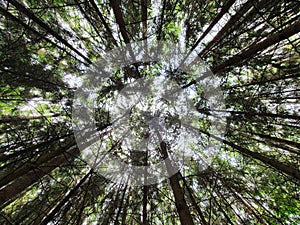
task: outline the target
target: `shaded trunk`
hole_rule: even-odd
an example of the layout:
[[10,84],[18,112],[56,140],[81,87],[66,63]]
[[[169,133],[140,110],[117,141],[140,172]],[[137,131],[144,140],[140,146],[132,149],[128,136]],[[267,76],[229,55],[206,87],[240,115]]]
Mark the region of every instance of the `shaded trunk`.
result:
[[208,224],[204,216],[204,215],[196,201],[193,194],[193,190],[191,188],[188,184],[185,178],[186,177],[183,177],[180,173],[180,176],[184,183],[185,187],[186,187],[190,197],[191,201],[197,212],[201,220],[201,224],[204,225],[208,225]]
[[[93,28],[95,32],[96,32],[99,37],[101,37],[101,35],[99,31],[90,17],[88,13],[87,15],[87,13],[83,8],[79,2],[79,0],[75,0],[76,4],[77,3],[76,5],[79,9],[80,11],[90,24]],[[87,2],[84,3],[87,4]]]
[[21,12],[25,14],[28,18],[32,20],[36,23],[41,27],[43,28],[50,34],[66,46],[73,51],[78,55],[82,57],[87,62],[91,64],[92,62],[78,50],[76,49],[68,42],[61,36],[49,26],[40,19],[41,18],[36,17],[34,13],[29,9],[28,9],[23,5],[17,1],[15,0],[11,0],[7,1],[9,2],[13,5]]
[[265,134],[259,133],[248,131],[247,132],[247,133],[259,136],[259,137],[269,140],[279,143],[286,144],[294,147],[300,149],[300,143],[295,142],[293,141],[280,138],[272,136]]
[[157,33],[158,34],[157,39],[158,40],[160,41],[161,40],[162,30],[164,22],[164,17],[166,5],[166,0],[163,0],[163,4],[162,9],[160,16],[160,22]]
[[128,210],[130,195],[131,189],[129,189],[125,202],[125,203],[122,215],[122,220],[121,218],[122,223],[120,224],[125,225],[126,225],[127,210]]
[[[193,51],[198,45],[209,33],[212,29],[223,16],[227,13],[230,8],[235,2],[235,0],[228,0],[228,1],[222,8],[218,15],[215,17],[211,23],[207,28],[202,34],[192,47],[190,51]],[[200,55],[199,53],[199,57],[201,57]]]
[[240,65],[241,63],[247,59],[252,57],[258,53],[259,52],[275,44],[296,34],[300,31],[300,21],[296,21],[292,24],[291,24],[287,27],[273,34],[261,41],[257,43],[253,44],[240,52],[240,53],[232,57],[226,61],[217,66],[215,66],[212,70],[213,73],[217,73],[229,71],[234,66]]
[[114,225],[118,225],[119,223],[119,217],[121,213],[123,207],[125,196],[127,189],[128,186],[126,185],[123,191],[122,195],[118,209],[118,211],[117,211],[115,220]]
[[245,84],[237,85],[232,86],[223,88],[223,89],[228,90],[234,89],[242,87],[246,87],[254,85],[261,85],[272,82],[288,79],[291,79],[300,77],[300,75],[297,71],[296,73],[291,75],[285,76],[280,75],[273,77],[275,78],[267,79],[261,79],[261,81],[254,81]]
[[2,115],[0,119],[0,124],[3,123],[14,123],[20,121],[26,121],[42,119],[52,118],[57,117],[61,115],[60,113],[56,113],[52,114],[48,114],[35,116],[4,116]]
[[0,187],[1,187],[18,178],[23,175],[27,174],[30,171],[40,167],[43,164],[47,162],[57,156],[66,154],[65,152],[73,146],[74,146],[74,143],[73,143],[66,146],[62,149],[46,153],[43,153],[39,158],[34,161],[30,161],[25,163],[13,171],[9,171],[9,173],[4,175],[0,177]]
[[300,180],[300,171],[297,169],[278,161],[272,158],[265,156],[261,153],[257,152],[254,152],[242,147],[237,145],[234,143],[221,138],[209,133],[205,131],[200,130],[201,133],[205,134],[214,139],[224,143],[225,144],[235,149],[239,152],[244,155],[249,156],[262,162],[265,164],[270,166],[286,174],[295,178],[296,179]]
[[110,3],[112,7],[115,17],[116,21],[118,25],[122,36],[126,44],[127,44],[131,41],[130,40],[127,33],[126,28],[125,22],[124,20],[120,6],[121,2],[120,0],[110,0]]
[[59,202],[56,206],[43,220],[40,224],[43,225],[45,225],[49,223],[53,219],[55,215],[70,199],[77,191],[90,176],[92,174],[92,170],[90,170],[78,183],[63,199],[63,200]]
[[[177,172],[176,174],[172,175],[169,179],[170,183],[173,193],[178,214],[182,225],[194,225],[194,224],[189,208],[185,199],[183,190],[179,183],[179,173]],[[173,169],[173,165],[172,167],[169,157],[168,159],[167,145],[165,142],[161,142],[160,146],[162,153],[163,157],[165,160],[166,167],[169,174],[171,174]]]
[[4,14],[6,16],[24,27],[25,29],[30,31],[34,34],[38,36],[43,38],[46,42],[50,43],[57,48],[61,50],[73,58],[86,65],[88,65],[88,64],[80,60],[76,57],[71,54],[63,48],[57,44],[55,43],[44,35],[40,33],[25,23],[21,20],[16,17],[12,14],[8,12],[8,11],[1,7],[0,8],[0,12]]
[[40,211],[40,213],[38,217],[36,217],[32,223],[29,224],[34,225],[40,225],[44,217],[48,215],[53,208],[58,204],[56,203],[60,201],[64,198],[66,191],[63,191],[63,192],[59,194],[59,196],[54,199],[49,205],[49,202],[46,206],[46,204],[42,207],[46,207],[44,208],[39,209]]
[[58,167],[63,163],[70,159],[79,154],[79,151],[77,147],[73,147],[67,152],[56,157],[51,159],[51,160],[44,164],[43,164],[36,169],[30,171],[24,175],[13,181],[9,184],[0,190],[0,208],[4,207],[10,202],[16,199],[20,193],[21,193],[27,188],[49,173],[53,170]]
[[146,41],[147,37],[147,12],[148,0],[141,0],[141,6],[142,22],[142,39]]
[[[61,139],[68,137],[69,137],[74,134],[72,133],[70,133],[65,135],[51,138],[51,139],[37,144],[24,149],[25,150],[20,150],[7,155],[8,154],[1,153],[3,152],[12,150],[17,149],[24,146],[24,142],[26,143],[28,143],[33,139],[27,140],[23,140],[25,141],[16,143],[16,145],[12,146],[6,146],[2,149],[0,148],[1,149],[0,158],[0,162],[7,162],[11,159],[13,158],[16,159],[22,154],[31,152],[37,149],[41,149],[50,148],[51,144],[53,144]],[[1,181],[1,177],[0,175],[0,179]],[[3,167],[4,166],[0,167],[3,168]]]
[[106,31],[108,34],[111,40],[115,46],[118,46],[117,42],[113,36],[111,29],[110,30],[109,26],[105,20],[104,16],[102,14],[96,4],[94,0],[89,0],[89,1],[95,10],[103,25],[105,27]]
[[252,118],[254,116],[266,117],[275,118],[291,119],[300,120],[300,116],[296,115],[278,114],[270,113],[266,113],[262,112],[262,113],[250,111],[242,111],[224,110],[211,109],[201,108],[197,108],[197,111],[204,114],[209,115],[213,115],[213,114],[209,112],[220,112],[234,114],[239,115],[243,115],[243,116]]
[[[222,177],[222,176],[217,173],[212,167],[208,166],[209,170],[213,172],[218,178],[226,188],[234,197],[237,201],[241,203],[246,209],[250,211],[252,215],[254,215],[259,222],[263,225],[267,225],[265,221],[258,215],[251,205],[248,204],[236,191],[232,189]],[[223,196],[218,190],[218,195],[223,197]],[[227,200],[225,199],[224,199],[225,201]]]
[[201,59],[214,45],[216,45],[220,39],[224,36],[224,34],[238,22],[252,6],[253,5],[253,1],[252,0],[248,0],[247,2],[243,4],[239,10],[234,14],[222,28],[215,36],[206,46],[198,55]]

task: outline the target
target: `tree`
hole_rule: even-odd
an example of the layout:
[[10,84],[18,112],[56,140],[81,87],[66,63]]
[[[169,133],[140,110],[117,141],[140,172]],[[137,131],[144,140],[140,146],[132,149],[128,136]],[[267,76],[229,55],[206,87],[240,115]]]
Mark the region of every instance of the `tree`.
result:
[[[0,2],[0,91],[1,95],[0,140],[0,224],[144,224],[296,224],[300,223],[299,210],[299,146],[299,80],[300,44],[299,1],[270,0],[248,1],[220,0],[199,1],[185,0],[181,1],[113,0],[109,1],[93,0],[41,0],[5,0]],[[101,81],[104,86],[98,92],[97,104],[90,110],[95,112],[95,125],[108,152],[130,165],[146,166],[167,158],[175,152],[172,141],[177,139],[184,120],[170,111],[165,113],[165,123],[172,132],[170,139],[166,140],[156,131],[160,141],[153,151],[138,152],[122,147],[123,140],[114,133],[112,112],[103,107],[112,97],[141,78],[155,78],[161,75],[182,87],[182,90],[193,90],[192,102],[199,115],[196,117],[197,127],[193,134],[198,141],[189,146],[191,153],[189,162],[173,173],[176,163],[169,160],[164,161],[169,177],[161,182],[140,187],[130,185],[130,180],[125,177],[122,183],[115,183],[99,173],[87,163],[77,144],[72,123],[72,107],[77,88],[84,82],[96,83],[101,78],[96,76],[94,81],[84,81],[84,74],[88,72],[97,73],[97,60],[104,58],[103,52],[142,40],[144,47],[155,41],[168,41],[172,43],[183,43],[187,49],[199,56],[221,82],[225,108],[216,108],[206,102],[209,95],[198,84],[212,75],[208,73],[198,79],[176,68],[170,68],[155,62],[140,62],[120,68]],[[129,123],[131,128],[141,139],[149,136],[149,127],[146,121],[155,117],[133,105]],[[210,143],[221,147],[211,163],[198,159]],[[95,132],[85,128],[82,132],[86,147],[93,144],[98,137]],[[226,123],[225,135],[216,135],[210,126],[223,118]],[[146,181],[152,180],[151,175],[146,169],[141,177]],[[186,65],[190,54],[182,59],[181,64],[192,69],[194,64]],[[131,59],[139,59],[130,46],[129,50]],[[193,63],[198,62],[200,58],[194,58]]]

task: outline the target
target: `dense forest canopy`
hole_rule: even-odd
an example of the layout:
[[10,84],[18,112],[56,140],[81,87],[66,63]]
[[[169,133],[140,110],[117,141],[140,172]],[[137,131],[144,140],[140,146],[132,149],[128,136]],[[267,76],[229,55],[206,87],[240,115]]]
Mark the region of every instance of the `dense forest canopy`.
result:
[[[299,224],[300,136],[299,89],[300,75],[300,0],[136,0],[0,0],[0,91],[1,95],[0,142],[0,224],[123,224],[180,224],[184,225],[199,224]],[[131,185],[126,176],[120,183],[110,180],[87,162],[81,150],[74,126],[74,106],[80,107],[91,100],[80,97],[76,103],[76,93],[84,84],[92,89],[94,84],[101,84],[97,91],[96,104],[92,107],[96,132],[86,129],[80,131],[85,141],[83,146],[88,146],[100,137],[103,142],[101,148],[130,165],[141,166],[156,163],[174,153],[174,146],[187,116],[170,110],[164,114],[165,123],[172,134],[168,139],[161,138],[153,151],[144,155],[134,155],[125,142],[136,140],[131,138],[116,140],[119,134],[112,120],[112,113],[104,105],[117,94],[125,92],[140,79],[157,79],[162,76],[183,92],[189,89],[191,106],[179,112],[197,111],[193,116],[193,137],[195,141],[185,146],[184,152],[191,151],[189,162],[171,174],[172,162],[165,161],[169,177],[158,182],[139,186]],[[101,62],[109,52],[129,45],[129,57],[137,57],[131,43],[142,43],[146,50],[153,43],[167,43],[183,47],[187,52],[196,56],[185,68],[194,69],[200,62],[211,75],[201,74],[197,77],[175,67],[169,67],[156,61],[138,62],[118,68],[107,76],[94,76],[95,80],[86,80],[86,74],[97,74],[107,66]],[[152,116],[135,107],[135,115],[129,118],[130,129],[138,135],[134,138],[143,139],[149,135],[145,121]],[[220,107],[211,107],[207,98],[209,90],[200,83],[213,76],[218,82],[218,96],[222,99]],[[209,150],[214,152],[213,159],[204,165],[198,155],[210,155]],[[153,102],[153,97],[145,96],[149,107],[161,108]],[[180,102],[180,94],[166,105],[172,107]],[[224,122],[222,129],[212,128],[216,121]],[[158,92],[158,83],[153,82],[149,87]],[[165,51],[172,48],[162,45],[160,50]],[[188,57],[183,56],[179,59],[184,63]],[[163,79],[159,84],[165,88]],[[121,105],[124,100],[115,102]]]

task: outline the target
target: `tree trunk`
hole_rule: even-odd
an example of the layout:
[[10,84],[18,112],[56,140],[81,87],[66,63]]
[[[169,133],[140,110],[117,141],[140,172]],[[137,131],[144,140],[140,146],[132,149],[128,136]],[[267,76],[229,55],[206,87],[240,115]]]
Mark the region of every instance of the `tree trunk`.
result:
[[17,198],[19,194],[25,190],[27,188],[39,180],[39,179],[48,174],[53,170],[69,159],[72,158],[80,152],[77,148],[78,147],[73,147],[67,152],[56,157],[44,164],[43,164],[35,170],[33,170],[22,176],[16,180],[13,181],[9,184],[0,190],[0,208],[4,207],[8,204],[7,203],[12,201]]
[[125,196],[128,186],[126,185],[124,189],[123,190],[122,196],[119,204],[118,211],[117,211],[115,220],[114,225],[119,225],[119,217],[121,213],[123,207]]
[[[8,155],[1,153],[0,154],[0,162],[7,162],[12,158],[16,158],[22,154],[31,152],[37,149],[49,149],[51,145],[63,138],[69,137],[74,134],[72,133],[70,133],[65,135],[51,138],[51,139],[37,144],[24,149],[24,150],[17,151],[12,153]],[[15,149],[19,148],[20,147],[24,147],[23,142],[20,142],[13,146],[14,147],[5,146],[4,150],[1,150],[1,152],[9,151]],[[31,141],[31,139],[29,140],[24,140],[25,143],[27,143]],[[0,175],[0,179],[1,181],[1,177]],[[8,147],[10,148],[7,148]]]
[[63,152],[71,148],[71,147],[75,145],[73,143],[68,145],[62,149],[57,150],[42,154],[38,159],[32,162],[27,162],[22,165],[13,171],[9,171],[9,173],[4,175],[5,176],[0,176],[0,187],[1,187],[18,178],[23,175],[28,173],[28,172],[37,168],[48,161],[59,155],[63,155],[67,153]]
[[105,28],[107,33],[108,33],[111,40],[115,46],[118,46],[117,42],[114,37],[111,30],[108,25],[106,21],[105,20],[105,19],[97,6],[94,0],[89,0],[89,1],[95,10],[100,19],[103,24]]
[[145,42],[147,39],[147,12],[148,0],[141,0],[141,6],[142,22],[142,38]]
[[261,79],[261,81],[256,81],[254,80],[251,82],[239,85],[229,86],[231,87],[226,87],[223,89],[228,90],[239,88],[242,87],[246,87],[254,85],[262,85],[264,84],[273,82],[288,79],[295,79],[299,77],[300,77],[299,71],[294,74],[286,76],[278,75],[273,78],[269,79]]
[[259,133],[248,131],[246,132],[253,135],[256,135],[262,138],[273,141],[279,143],[286,144],[294,147],[300,149],[300,143],[295,142],[293,141],[280,138],[272,136],[265,134]]
[[262,113],[250,111],[239,111],[227,110],[209,109],[202,108],[202,109],[197,108],[197,111],[204,114],[209,115],[214,115],[209,112],[221,112],[233,114],[240,115],[245,115],[243,116],[252,118],[254,116],[266,117],[275,118],[291,119],[300,120],[300,116],[296,115],[276,114],[272,113],[268,113],[260,112]]
[[180,173],[180,176],[182,179],[186,188],[187,188],[191,200],[193,205],[195,208],[201,220],[202,225],[208,225],[208,224],[204,216],[204,215],[196,201],[193,194],[193,190],[191,188],[188,184],[185,178],[186,177],[183,177]]
[[198,55],[201,59],[204,55],[204,54],[208,52],[221,38],[235,23],[240,20],[242,16],[244,16],[247,11],[252,7],[253,2],[252,0],[248,0],[248,1],[241,6],[241,7],[229,20],[216,35],[206,46]]
[[224,143],[225,144],[232,147],[232,148],[237,150],[242,154],[248,156],[249,156],[262,162],[265,164],[270,166],[286,174],[295,178],[296,179],[300,180],[300,171],[297,169],[282,163],[278,161],[271,158],[265,156],[261,153],[257,152],[253,152],[247,149],[237,145],[234,143],[221,138],[209,133],[205,131],[200,130],[201,133],[205,134],[214,139]]
[[7,116],[2,115],[0,119],[0,124],[3,123],[14,123],[20,121],[26,121],[42,119],[52,118],[57,117],[61,115],[60,113],[56,113],[52,114],[48,114],[35,116]]
[[39,37],[41,37],[47,42],[51,44],[64,52],[68,55],[80,62],[86,65],[88,65],[88,64],[80,60],[76,57],[71,54],[63,48],[48,38],[44,35],[40,33],[25,23],[21,20],[16,17],[12,14],[10,13],[6,10],[1,7],[0,8],[0,12],[4,14],[7,17],[19,24],[23,26],[25,29],[30,31]]
[[90,64],[92,63],[91,61],[78,50],[76,49],[61,36],[40,19],[37,17],[35,15],[32,11],[28,9],[23,5],[17,1],[15,0],[9,0],[9,2],[13,5],[21,12],[25,14],[28,18],[32,20],[36,23],[41,27],[43,28],[50,34],[66,46],[80,56]]
[[[194,225],[194,223],[189,209],[185,199],[184,197],[184,193],[179,183],[179,174],[177,171],[177,173],[173,175],[169,178],[171,187],[172,189],[178,214],[182,225]],[[168,157],[167,146],[165,142],[161,142],[160,146],[162,153],[164,159],[166,159],[165,161],[167,170],[169,174],[170,174],[173,169],[173,167]]]
[[259,52],[275,44],[296,34],[300,31],[300,21],[297,21],[285,28],[280,31],[277,32],[264,39],[264,40],[254,44],[243,50],[238,54],[232,57],[226,61],[215,67],[212,70],[213,73],[217,73],[229,71],[230,69],[229,67],[237,66],[247,59],[250,58]]
[[[193,51],[198,45],[207,35],[217,23],[228,11],[230,8],[235,2],[235,0],[228,0],[228,2],[224,5],[219,13],[213,20],[207,28],[202,34],[192,47],[190,51]],[[200,53],[199,56],[200,58]]]
[[166,5],[166,0],[163,0],[163,4],[160,16],[160,20],[158,29],[157,34],[158,34],[157,39],[159,41],[161,40],[162,30],[164,22],[164,17]]
[[40,224],[41,225],[45,225],[49,223],[54,217],[57,212],[64,206],[77,191],[83,184],[91,175],[93,172],[91,169],[78,183],[63,199],[63,200],[59,202],[56,206],[43,220]]
[[127,44],[131,41],[130,40],[127,33],[126,28],[125,22],[124,20],[120,6],[121,2],[120,0],[110,0],[110,3],[112,7],[116,20],[116,21],[118,25],[122,36],[126,44]]

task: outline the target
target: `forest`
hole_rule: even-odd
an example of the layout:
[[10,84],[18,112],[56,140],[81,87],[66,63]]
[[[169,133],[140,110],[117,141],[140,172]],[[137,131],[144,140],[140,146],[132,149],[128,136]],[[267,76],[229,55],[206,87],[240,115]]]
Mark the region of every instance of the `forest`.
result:
[[229,224],[260,225],[274,224],[293,225],[300,224],[300,11],[300,0],[0,0],[0,220],[0,225],[90,225],[225,225]]

